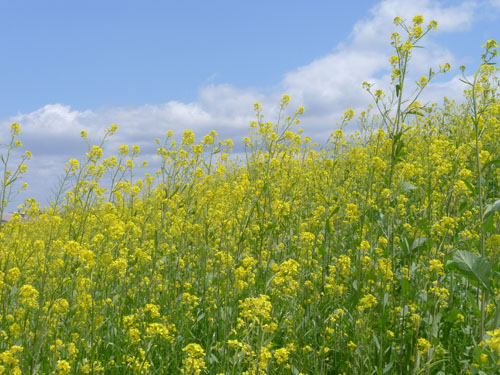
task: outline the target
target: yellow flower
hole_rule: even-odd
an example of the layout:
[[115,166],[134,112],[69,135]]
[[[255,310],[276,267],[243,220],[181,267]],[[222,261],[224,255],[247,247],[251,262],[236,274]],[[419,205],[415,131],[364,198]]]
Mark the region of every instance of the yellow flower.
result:
[[494,351],[496,350],[498,355],[500,356],[500,329],[496,329],[493,331],[487,331],[487,334],[491,337],[485,340],[485,341],[488,346],[489,346],[490,350]]
[[431,259],[430,262],[429,271],[434,272],[432,271],[436,271],[439,275],[444,275],[443,269],[444,267],[443,263],[440,260],[436,259]]
[[185,130],[182,137],[182,144],[185,145],[190,145],[195,142],[195,137],[194,132],[190,130]]
[[21,304],[22,304],[28,308],[37,308],[38,304],[37,300],[39,293],[34,287],[28,284],[27,285],[23,285],[20,290],[20,300]]
[[71,370],[71,366],[70,365],[66,360],[58,360],[57,363],[56,372],[57,370],[57,375],[65,375],[69,374]]
[[423,23],[424,19],[422,15],[417,15],[413,17],[412,21],[417,25],[419,25]]
[[486,241],[486,247],[491,254],[500,254],[500,234],[492,234]]
[[280,364],[280,365],[288,361],[290,352],[289,351],[287,348],[280,348],[275,351],[273,355],[278,364]]
[[14,124],[11,124],[11,134],[15,136],[18,136],[20,133],[20,129],[21,131],[20,125],[16,123],[12,123]]
[[98,146],[97,145],[93,145],[90,152],[85,155],[93,161],[95,161],[101,158],[103,153],[102,149]]
[[360,246],[360,250],[368,250],[370,249],[370,245],[368,241],[364,240],[362,240]]
[[191,343],[184,347],[182,351],[188,355],[182,361],[183,366],[181,370],[181,374],[186,375],[201,375],[202,371],[206,370],[206,365],[204,360],[205,352],[199,344]]
[[426,354],[431,346],[430,342],[427,339],[423,338],[419,338],[417,341],[417,346],[419,353],[423,355]]
[[14,284],[19,278],[21,273],[18,267],[14,267],[7,271],[6,275],[5,276],[5,281],[10,285]]
[[122,144],[119,148],[119,153],[123,156],[127,155],[129,152],[129,146],[126,144]]
[[160,308],[158,305],[152,304],[147,304],[144,309],[144,312],[149,314],[151,318],[155,318],[160,316],[159,309]]
[[437,28],[438,24],[435,20],[431,20],[433,21],[430,21],[427,27],[429,29],[433,29],[435,30]]
[[282,97],[281,102],[282,105],[287,106],[290,100],[290,96],[288,94],[284,94]]
[[353,109],[349,108],[344,112],[344,120],[347,121],[351,120],[354,116],[354,114],[355,114]]
[[399,57],[395,55],[392,55],[389,59],[390,64],[396,66],[399,62]]
[[213,144],[214,140],[212,136],[209,134],[208,134],[204,136],[202,140],[202,143],[205,144],[209,145]]
[[243,310],[239,313],[242,317],[252,321],[261,319],[266,320],[270,319],[270,315],[272,307],[269,296],[261,294],[259,297],[247,297],[244,301],[240,303],[239,308]]
[[426,86],[428,82],[428,78],[424,76],[422,76],[417,83],[418,86],[423,88],[424,87]]
[[357,309],[359,310],[357,311],[362,311],[366,309],[368,309],[376,305],[377,304],[377,300],[376,297],[371,294],[366,294],[366,295],[362,297],[359,301]]
[[416,38],[420,38],[422,36],[423,32],[423,30],[421,26],[419,25],[414,25],[413,29],[412,30],[413,36]]
[[493,48],[498,48],[498,45],[496,41],[494,40],[488,40],[486,44],[482,45],[482,48],[492,49]]
[[66,299],[62,298],[58,298],[60,299],[56,299],[53,304],[52,309],[53,312],[58,315],[63,315],[68,312],[69,308],[69,304]]
[[147,334],[154,337],[155,336],[161,337],[171,343],[175,340],[174,333],[175,335],[176,329],[175,331],[175,326],[168,327],[163,324],[159,323],[150,323],[147,328],[146,331]]
[[281,291],[285,294],[289,296],[296,295],[299,284],[295,279],[298,273],[299,268],[299,264],[293,259],[289,259],[281,264],[278,271],[273,280],[273,284],[277,289]]
[[398,16],[399,17],[395,17],[393,21],[395,25],[397,25],[405,21],[404,20],[404,19]]

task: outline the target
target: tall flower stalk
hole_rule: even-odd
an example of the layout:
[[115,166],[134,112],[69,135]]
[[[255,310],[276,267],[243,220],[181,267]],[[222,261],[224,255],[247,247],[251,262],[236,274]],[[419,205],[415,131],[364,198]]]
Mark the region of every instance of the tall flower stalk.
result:
[[[477,202],[479,210],[480,250],[480,256],[485,257],[485,241],[484,214],[485,199],[484,195],[482,166],[480,153],[482,148],[481,141],[481,136],[484,130],[485,123],[484,119],[485,113],[491,105],[495,105],[494,99],[490,85],[490,78],[495,69],[492,60],[497,54],[497,43],[493,40],[488,40],[486,44],[482,46],[485,50],[481,57],[481,63],[478,71],[474,73],[472,81],[467,78],[465,74],[465,67],[461,65],[462,77],[461,81],[470,87],[467,97],[470,120],[472,124],[474,132],[474,143],[475,165],[477,177]],[[482,289],[480,307],[481,312],[480,321],[480,338],[484,338],[485,330],[486,289]]]

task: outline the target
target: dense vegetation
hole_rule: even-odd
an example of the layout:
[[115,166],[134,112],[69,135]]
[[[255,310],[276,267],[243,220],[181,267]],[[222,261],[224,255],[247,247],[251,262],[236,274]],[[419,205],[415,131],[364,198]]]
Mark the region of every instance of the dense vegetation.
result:
[[[496,54],[496,43],[488,40],[479,70],[467,79],[464,73],[464,100],[458,104],[446,98],[442,105],[422,105],[417,98],[434,75],[450,70],[447,63],[412,86],[407,77],[411,53],[435,22],[422,29],[423,18],[417,15],[410,25],[396,18],[405,35],[392,34],[392,92],[386,93],[365,82],[364,86],[373,96],[376,107],[357,116],[357,131],[345,135],[344,129],[355,117],[350,108],[327,142],[319,146],[297,129],[302,107],[287,117],[288,95],[282,97],[280,115],[276,123],[265,122],[260,103],[255,105],[257,116],[244,140],[246,157],[239,161],[231,156],[232,140],[219,141],[214,130],[197,142],[189,129],[176,144],[170,131],[158,145],[159,172],[137,179],[140,147],[121,145],[117,155],[104,158],[101,145],[92,145],[83,159],[69,160],[59,196],[45,209],[32,199],[18,208],[22,213],[0,227],[0,374],[470,374],[500,374],[500,221],[500,102],[496,70],[490,62]],[[25,158],[10,173],[7,164],[19,146],[19,125],[13,124],[3,161],[0,214],[5,210],[10,190],[26,170]],[[115,124],[107,130],[106,137],[118,130]]]

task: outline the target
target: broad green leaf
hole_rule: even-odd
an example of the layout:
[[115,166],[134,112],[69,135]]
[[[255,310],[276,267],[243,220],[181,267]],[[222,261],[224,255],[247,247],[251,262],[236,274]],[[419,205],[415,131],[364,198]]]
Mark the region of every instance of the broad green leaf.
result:
[[209,357],[208,355],[208,361],[210,364],[219,363],[219,361],[217,357],[212,353],[211,353]]
[[454,267],[457,271],[467,278],[469,281],[477,283],[481,289],[486,290],[491,293],[492,293],[491,283],[489,279],[491,275],[491,263],[485,258],[472,252],[459,250],[454,253],[450,265]]
[[383,374],[385,374],[389,372],[392,369],[394,362],[392,361],[387,364],[386,365],[383,370]]
[[201,321],[205,316],[205,313],[201,313],[197,318],[196,321],[197,323]]
[[412,241],[411,250],[412,251],[423,245],[427,240],[427,238],[425,237],[417,237]]
[[483,219],[487,217],[489,215],[496,211],[499,212],[500,212],[500,199],[498,199],[498,200],[491,204],[488,204],[483,214]]
[[409,192],[409,191],[417,189],[417,187],[410,182],[405,181],[405,182],[402,183],[402,190],[405,192]]

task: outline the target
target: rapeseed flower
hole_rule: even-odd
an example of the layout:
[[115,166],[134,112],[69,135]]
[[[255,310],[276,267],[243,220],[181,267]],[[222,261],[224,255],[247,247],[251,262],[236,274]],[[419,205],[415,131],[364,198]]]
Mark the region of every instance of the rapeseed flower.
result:
[[371,294],[367,294],[360,299],[357,307],[358,311],[363,311],[370,308],[374,307],[377,303],[377,301],[376,297]]
[[[446,98],[442,105],[425,105],[416,99],[437,74],[451,69],[447,63],[417,80],[414,97],[408,91],[408,64],[423,36],[438,24],[431,20],[426,29],[420,14],[408,26],[402,18],[394,19],[400,29],[391,36],[393,51],[389,61],[392,79],[386,89],[364,82],[375,103],[355,119],[354,109],[346,109],[324,146],[317,143],[297,126],[304,107],[289,111],[290,95],[282,96],[277,121],[265,121],[261,103],[255,103],[256,118],[250,124],[243,157],[237,161],[232,149],[239,149],[239,140],[222,139],[212,130],[197,142],[193,131],[187,129],[177,143],[171,130],[156,140],[155,173],[140,176],[139,145],[123,145],[104,159],[104,143],[90,144],[85,130],[80,134],[90,148],[83,159],[72,158],[66,163],[60,196],[46,209],[32,198],[18,207],[19,212],[0,227],[0,373],[71,373],[226,374],[305,373],[366,373],[385,370],[390,362],[401,364],[400,373],[419,373],[431,368],[472,370],[471,357],[484,373],[494,372],[499,352],[496,328],[488,325],[494,320],[500,286],[494,267],[500,256],[497,201],[500,181],[500,125],[494,65],[482,64],[474,84],[465,94],[467,106]],[[0,211],[3,217],[8,199],[1,197],[27,169],[31,153],[19,153],[19,163],[0,178]],[[449,261],[457,251],[469,251],[482,272],[463,271],[474,267]],[[7,154],[21,148],[20,126],[13,124]],[[476,276],[491,289],[481,302],[483,283],[477,283]],[[488,57],[493,57],[496,43],[487,41]],[[349,121],[356,121],[357,132],[345,130]],[[118,128],[111,124],[104,136],[111,136]],[[475,341],[484,343],[471,353]],[[481,319],[487,333],[481,338]],[[470,116],[475,104],[478,116]]]

